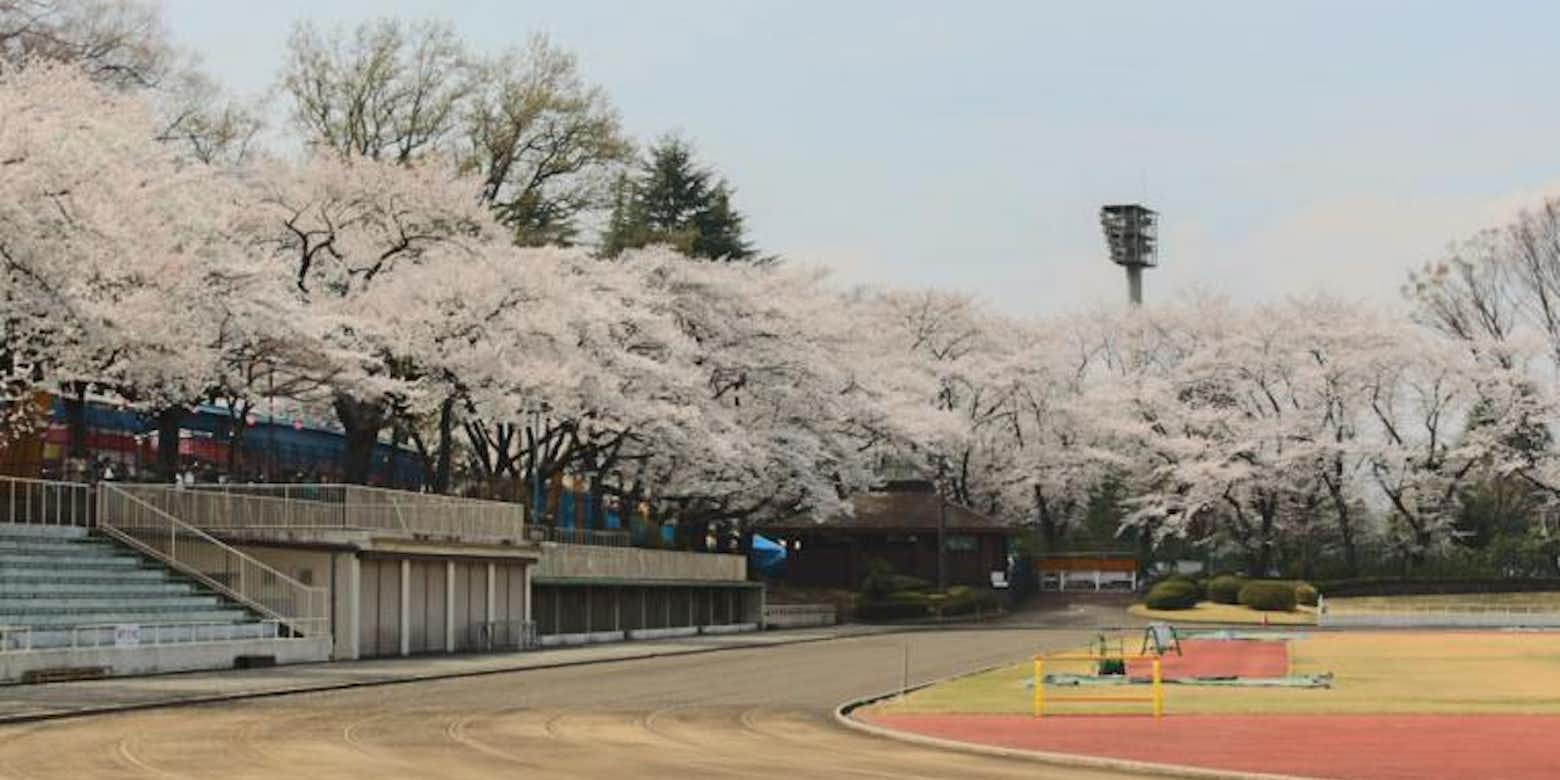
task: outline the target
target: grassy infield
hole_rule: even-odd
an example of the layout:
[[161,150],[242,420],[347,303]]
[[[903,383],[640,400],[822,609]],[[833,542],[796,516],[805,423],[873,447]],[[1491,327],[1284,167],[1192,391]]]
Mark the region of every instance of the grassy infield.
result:
[[[1214,688],[1172,685],[1166,688],[1167,713],[1401,714],[1406,713],[1560,713],[1560,634],[1499,632],[1405,633],[1313,633],[1291,644],[1294,674],[1332,672],[1335,676],[1332,689]],[[1026,682],[1032,667],[1026,662],[938,685],[880,706],[885,713],[1029,713],[1031,699]],[[1048,704],[1047,713],[1143,713],[1144,705],[1078,704]],[[1479,596],[1477,603],[1560,604],[1560,593]],[[1391,605],[1469,603],[1469,596],[1392,597]],[[1367,608],[1373,600],[1338,600],[1330,602],[1329,608]],[[1047,670],[1082,672],[1085,665],[1051,664]],[[1090,689],[1090,693],[1109,695],[1114,689]],[[1068,689],[1048,688],[1065,696]]]

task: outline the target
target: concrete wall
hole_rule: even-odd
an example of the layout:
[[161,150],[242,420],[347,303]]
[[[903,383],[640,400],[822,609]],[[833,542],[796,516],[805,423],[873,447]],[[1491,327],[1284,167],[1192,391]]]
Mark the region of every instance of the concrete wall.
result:
[[544,543],[541,560],[534,576],[541,578],[600,578],[625,580],[742,581],[746,580],[746,562],[742,555],[718,554],[636,548]]
[[331,589],[331,631],[334,642],[332,660],[475,650],[482,637],[480,627],[490,623],[513,623],[529,621],[528,566],[519,558],[490,559],[459,557],[370,554],[349,550],[333,551],[249,543],[236,546],[286,574]]
[[324,661],[331,656],[331,644],[328,636],[311,639],[260,639],[119,648],[110,646],[100,648],[43,650],[0,654],[0,681],[17,682],[26,671],[53,668],[103,666],[114,676],[128,676],[181,671],[232,668],[239,655],[274,655],[278,664]]
[[533,587],[537,633],[542,636],[604,635],[627,632],[630,637],[648,631],[716,626],[758,624],[763,614],[763,592],[761,588],[734,583],[729,586],[702,586],[694,587],[654,584],[596,585],[538,582]]
[[316,587],[330,587],[333,555],[330,551],[277,547],[269,547],[239,544],[235,547],[307,586]]

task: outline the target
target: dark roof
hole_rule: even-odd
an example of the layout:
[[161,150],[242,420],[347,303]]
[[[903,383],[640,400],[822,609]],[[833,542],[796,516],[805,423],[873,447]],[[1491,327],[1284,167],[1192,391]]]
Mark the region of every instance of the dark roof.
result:
[[[853,514],[823,517],[800,515],[764,525],[761,530],[852,530],[917,531],[936,530],[939,524],[940,498],[936,492],[917,490],[884,490],[859,494],[851,499]],[[988,516],[950,501],[947,508],[946,530],[1017,533],[1017,529]]]

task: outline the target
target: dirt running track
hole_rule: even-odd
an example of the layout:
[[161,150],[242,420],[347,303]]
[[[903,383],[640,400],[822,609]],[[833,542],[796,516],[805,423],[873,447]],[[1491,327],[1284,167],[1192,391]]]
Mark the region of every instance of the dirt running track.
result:
[[1081,644],[1089,636],[1081,631],[990,630],[893,635],[370,688],[0,727],[0,778],[401,778],[527,777],[744,778],[1109,778],[1115,775],[925,749],[844,730],[832,721],[832,708],[841,700],[896,687],[902,675],[904,647],[909,644],[913,678],[930,678],[1011,660],[1039,648],[1054,649]]

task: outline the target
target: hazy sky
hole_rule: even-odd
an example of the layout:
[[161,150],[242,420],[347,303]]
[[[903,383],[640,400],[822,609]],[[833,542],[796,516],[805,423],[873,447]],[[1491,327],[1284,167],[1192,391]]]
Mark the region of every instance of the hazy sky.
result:
[[1121,271],[1106,262],[1096,216],[1101,203],[1140,200],[1163,213],[1161,266],[1146,277],[1150,300],[1193,286],[1247,300],[1312,289],[1393,302],[1406,270],[1436,256],[1444,246],[1560,188],[1560,100],[1554,99],[1560,5],[1537,2],[1042,2],[562,0],[311,0],[167,0],[168,19],[176,40],[200,52],[209,70],[240,92],[257,93],[272,85],[289,27],[302,18],[332,26],[379,15],[446,18],[477,49],[499,50],[540,29],[578,54],[585,76],[608,89],[628,128],[640,138],[680,129],[731,179],[761,248],[835,267],[846,280],[967,290],[1013,313],[1047,314],[1125,295]]

